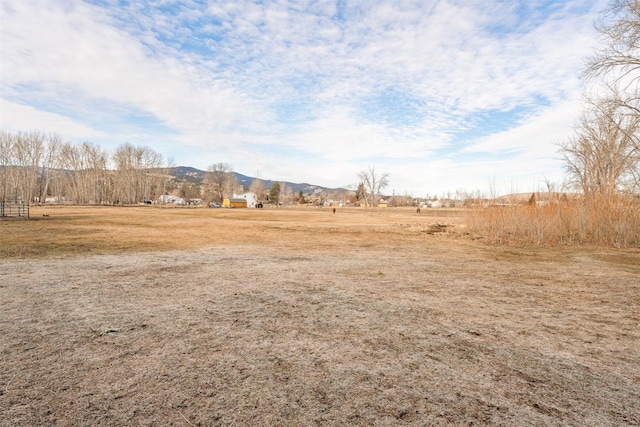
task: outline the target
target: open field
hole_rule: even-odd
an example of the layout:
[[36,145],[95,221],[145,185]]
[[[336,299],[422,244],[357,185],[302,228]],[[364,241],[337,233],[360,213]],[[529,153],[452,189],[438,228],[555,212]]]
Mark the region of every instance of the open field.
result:
[[462,425],[607,426],[640,425],[640,251],[581,248],[527,249],[488,246],[465,234],[464,219],[454,211],[383,209],[375,210],[341,209],[334,215],[327,209],[271,209],[257,210],[68,207],[32,209],[33,220],[0,220],[0,426],[65,425],[241,426],[305,425]]

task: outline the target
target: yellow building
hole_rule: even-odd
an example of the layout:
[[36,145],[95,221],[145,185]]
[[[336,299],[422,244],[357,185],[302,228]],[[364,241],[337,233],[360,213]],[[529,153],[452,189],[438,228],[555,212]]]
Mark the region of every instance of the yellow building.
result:
[[223,201],[223,207],[230,208],[247,208],[247,200],[243,198],[225,198]]

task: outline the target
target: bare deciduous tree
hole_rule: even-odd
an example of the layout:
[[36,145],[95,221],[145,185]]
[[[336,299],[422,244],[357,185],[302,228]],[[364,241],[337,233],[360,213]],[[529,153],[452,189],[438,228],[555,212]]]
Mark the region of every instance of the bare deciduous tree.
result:
[[87,190],[89,194],[85,195],[89,203],[103,204],[113,202],[114,184],[113,174],[108,169],[108,165],[109,153],[98,145],[85,142],[81,146],[88,170],[86,176],[89,181],[87,185]]
[[204,180],[205,191],[208,201],[222,202],[226,195],[230,195],[229,191],[230,191],[229,185],[230,181],[233,176],[233,167],[228,163],[220,162],[210,165],[207,169]]
[[254,193],[257,197],[259,201],[265,200],[266,186],[264,182],[264,181],[258,178],[257,178],[252,181],[252,182],[249,190]]
[[241,184],[233,173],[229,173],[229,177],[227,181],[224,193],[230,198],[233,194],[242,194],[244,191],[244,186]]
[[65,190],[61,192],[60,196],[68,198],[75,203],[83,203],[86,192],[84,190],[86,180],[85,176],[87,169],[80,147],[70,143],[64,143],[61,148],[61,166],[68,172],[64,175],[65,181],[63,184]]
[[[368,203],[372,208],[377,206],[376,200],[380,195],[381,190],[387,187],[388,183],[389,175],[388,173],[378,173],[373,165],[369,165],[367,169],[360,171],[357,175],[360,179],[368,195]],[[367,202],[365,197],[365,206]]]
[[13,166],[14,158],[14,142],[15,136],[7,131],[0,130],[0,202],[5,202],[11,198],[12,190],[12,184],[13,180],[12,178],[14,170]]
[[600,34],[602,45],[588,62],[585,71],[585,76],[593,82],[601,83],[613,96],[609,96],[608,102],[613,104],[616,108],[616,113],[640,115],[640,96],[637,91],[640,84],[640,0],[614,0],[610,7],[597,24],[596,28]]
[[38,202],[42,204],[44,203],[48,194],[50,182],[57,174],[60,161],[59,152],[62,142],[60,135],[56,134],[50,134],[46,141],[46,146],[44,151],[40,168],[40,181],[38,198]]
[[640,78],[640,2],[636,0],[614,0],[609,9],[603,16],[601,20],[596,24],[596,28],[600,33],[603,45],[589,61],[585,71],[586,76],[593,78],[610,78],[623,83],[637,83]]
[[596,25],[602,44],[587,64],[585,75],[593,82],[602,86],[594,92],[609,91],[604,95],[598,95],[590,100],[577,128],[575,137],[561,144],[561,149],[568,171],[587,196],[598,194],[608,196],[619,190],[625,189],[636,193],[640,193],[640,161],[639,157],[640,145],[639,131],[640,119],[640,97],[637,92],[640,81],[640,0],[613,0],[609,8]]
[[560,150],[566,165],[568,172],[586,196],[600,195],[609,196],[623,189],[637,190],[638,177],[640,164],[640,147],[639,143],[640,116],[633,114],[626,114],[620,111],[621,107],[607,99],[602,100],[590,100],[576,130],[575,136],[567,141],[560,144]]
[[280,188],[279,201],[281,204],[286,205],[290,203],[292,201],[293,195],[292,191],[290,186],[283,182],[279,183]]

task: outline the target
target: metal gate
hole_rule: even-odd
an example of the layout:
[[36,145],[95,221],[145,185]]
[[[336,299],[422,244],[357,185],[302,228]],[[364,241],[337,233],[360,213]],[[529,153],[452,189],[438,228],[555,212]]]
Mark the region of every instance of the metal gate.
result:
[[0,217],[22,217],[28,219],[29,217],[29,203],[24,201],[0,201]]

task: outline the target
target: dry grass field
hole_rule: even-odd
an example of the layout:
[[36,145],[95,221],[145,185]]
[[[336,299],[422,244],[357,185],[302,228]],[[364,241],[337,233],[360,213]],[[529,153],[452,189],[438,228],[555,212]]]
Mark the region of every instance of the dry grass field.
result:
[[32,209],[32,220],[0,220],[0,426],[70,425],[151,426],[344,426],[446,425],[607,426],[640,425],[640,251],[584,248],[517,248],[488,245],[465,232],[464,218],[451,211],[384,209],[375,210],[341,209],[334,215],[327,209],[211,209],[51,207]]

